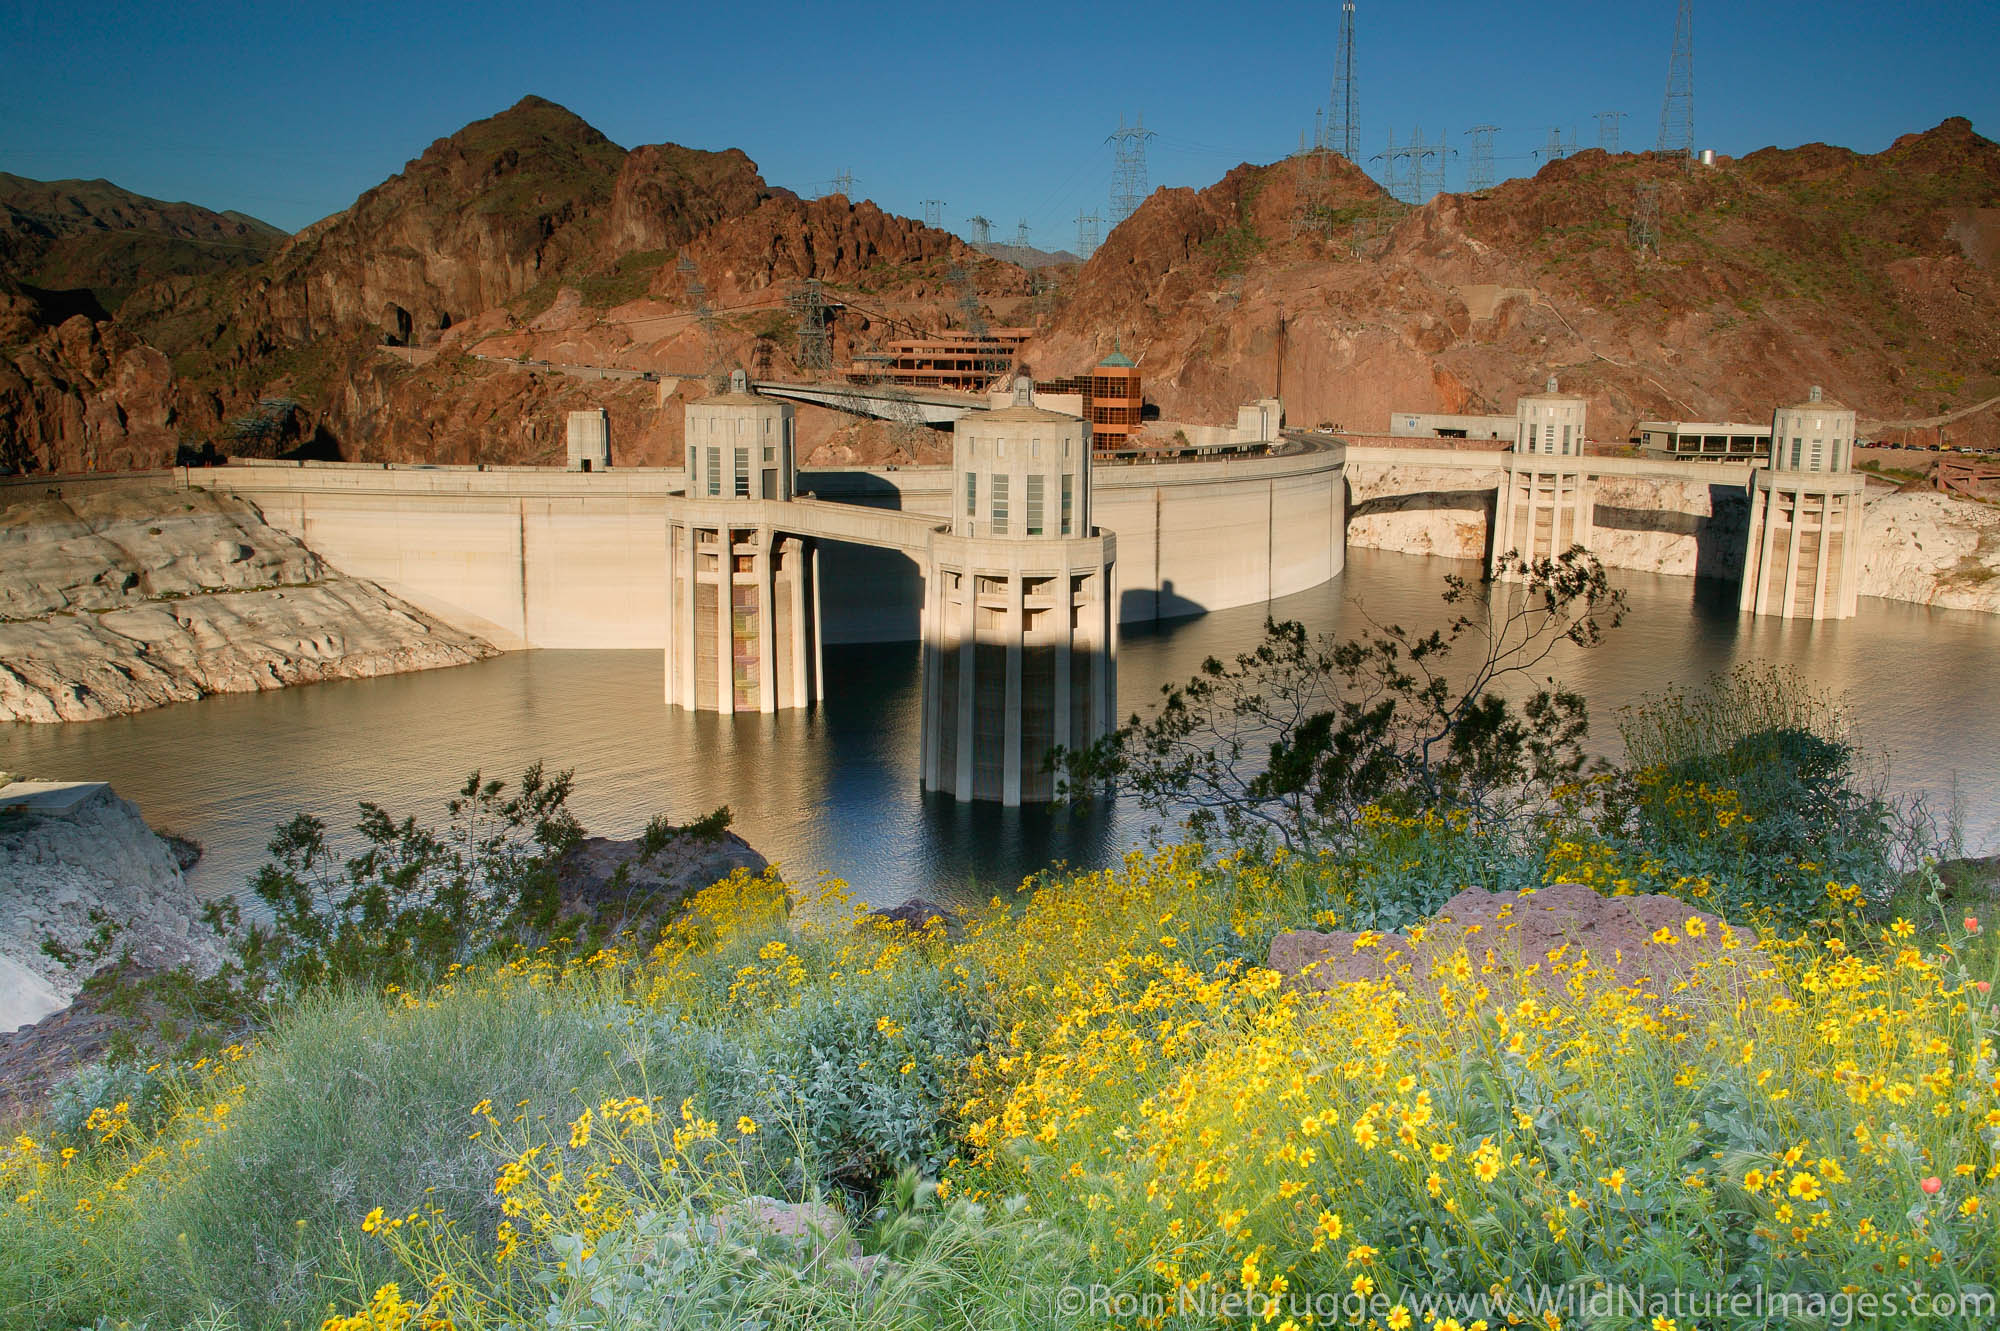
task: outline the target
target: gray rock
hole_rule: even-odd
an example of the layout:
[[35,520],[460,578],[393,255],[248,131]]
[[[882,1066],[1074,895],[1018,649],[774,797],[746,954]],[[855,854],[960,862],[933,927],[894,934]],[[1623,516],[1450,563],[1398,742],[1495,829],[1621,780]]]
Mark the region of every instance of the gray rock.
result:
[[[163,971],[187,965],[210,972],[221,960],[216,938],[197,916],[173,849],[145,823],[137,808],[100,782],[16,782],[0,788],[0,955],[47,988],[42,992],[16,975],[16,986],[0,991],[0,1031],[44,1016],[49,992],[67,1004],[87,977],[126,954],[142,966]],[[42,947],[45,939],[78,961],[66,963]],[[100,947],[100,932],[109,929],[108,946]]]
[[[1719,918],[1667,895],[1605,896],[1579,884],[1555,884],[1527,893],[1467,890],[1451,898],[1415,940],[1400,932],[1294,931],[1277,935],[1271,943],[1268,965],[1306,989],[1325,990],[1346,982],[1393,980],[1406,987],[1424,987],[1463,950],[1488,984],[1519,977],[1529,967],[1546,974],[1557,954],[1565,965],[1583,956],[1610,982],[1664,994],[1704,962],[1727,958],[1757,972],[1769,967],[1749,932],[1733,929]],[[1672,941],[1654,941],[1663,928]]]
[[946,907],[922,897],[914,897],[898,905],[876,908],[869,912],[872,918],[903,925],[914,930],[923,928],[935,919],[948,934],[956,934],[961,924],[956,914]]
[[643,841],[590,837],[579,843],[565,858],[557,872],[563,912],[587,916],[614,929],[668,916],[685,898],[725,878],[740,868],[752,873],[762,872],[769,862],[741,838],[727,831],[712,839],[685,833],[674,837],[650,857],[642,857]]

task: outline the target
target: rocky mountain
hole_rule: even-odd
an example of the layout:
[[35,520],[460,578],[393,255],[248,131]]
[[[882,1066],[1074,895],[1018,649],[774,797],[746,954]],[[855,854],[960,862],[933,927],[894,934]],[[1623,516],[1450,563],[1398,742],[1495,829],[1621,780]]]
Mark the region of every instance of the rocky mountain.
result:
[[[516,358],[666,371],[698,396],[708,372],[754,361],[790,372],[798,319],[785,303],[792,282],[814,278],[825,284],[836,358],[894,331],[938,326],[1028,291],[1024,273],[984,257],[948,234],[837,196],[808,201],[766,183],[744,153],[655,144],[626,151],[561,106],[532,97],[435,143],[402,171],[243,272],[181,272],[150,283],[124,301],[116,317],[53,318],[18,282],[0,292],[0,467],[39,469],[159,465],[181,446],[213,441],[234,452],[301,446],[352,458],[529,462],[561,457],[561,423],[568,406],[608,405],[627,463],[677,461],[680,405],[647,387],[531,374]],[[807,431],[809,441],[856,432],[831,417]]]
[[[1418,209],[1398,204],[1348,162],[1318,155],[1234,170],[1209,190],[1158,190],[1084,265],[1060,314],[1028,350],[1037,363],[1077,364],[1104,353],[1116,335],[1146,370],[1146,389],[1168,418],[1224,420],[1239,401],[1278,392],[1293,423],[1336,422],[1351,430],[1383,431],[1392,411],[1500,412],[1551,373],[1591,398],[1593,435],[1616,440],[1641,417],[1765,419],[1776,396],[1819,382],[1893,439],[1897,423],[1981,402],[2000,393],[2000,149],[1956,118],[1869,156],[1821,145],[1762,151],[1706,169],[1651,154],[1581,153],[1477,195],[1441,195]],[[2000,417],[1990,410],[1953,428],[1958,441],[2000,442]]]
[[[58,323],[75,312],[105,319],[134,290],[166,276],[203,274],[257,265],[285,241],[284,231],[239,212],[216,212],[188,203],[171,203],[136,194],[102,179],[41,182],[0,172],[0,263],[14,298],[27,300],[38,322]],[[7,341],[4,316],[0,316],[0,341]]]
[[[715,371],[742,363],[758,374],[800,375],[798,287],[819,281],[836,364],[891,337],[968,325],[1040,323],[1026,356],[1039,373],[1074,373],[1120,343],[1145,369],[1148,396],[1170,420],[1227,421],[1239,402],[1277,392],[1294,422],[1380,431],[1394,410],[1499,411],[1551,373],[1592,399],[1593,434],[1615,440],[1643,416],[1760,418],[1776,396],[1815,383],[1860,408],[1876,435],[1999,442],[2000,343],[2000,150],[1956,119],[1868,156],[1822,145],[1760,152],[1705,168],[1648,154],[1581,153],[1493,189],[1405,207],[1353,166],[1325,154],[1236,169],[1208,189],[1159,190],[1083,264],[1059,268],[1053,298],[1019,265],[861,200],[801,197],[767,183],[744,154],[659,144],[624,150],[564,108],[533,97],[434,143],[396,175],[248,268],[167,273],[136,288],[110,316],[45,309],[23,265],[0,263],[0,468],[134,467],[167,461],[181,444],[264,452],[302,447],[353,459],[522,462],[557,460],[566,410],[600,404],[612,412],[616,456],[629,465],[677,462],[681,409]],[[801,417],[802,455],[822,461],[925,459],[938,443],[808,409]],[[562,374],[563,366],[651,372],[653,380]]]

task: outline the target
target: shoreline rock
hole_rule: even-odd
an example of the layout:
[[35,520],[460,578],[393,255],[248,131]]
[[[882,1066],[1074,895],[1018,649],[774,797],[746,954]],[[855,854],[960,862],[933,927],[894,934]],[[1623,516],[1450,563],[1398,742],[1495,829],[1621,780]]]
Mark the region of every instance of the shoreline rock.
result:
[[69,1005],[89,977],[126,957],[145,968],[162,970],[186,966],[209,972],[221,961],[218,944],[196,914],[174,848],[146,824],[137,807],[100,782],[29,782],[0,784],[0,963],[0,1034],[41,1019]]
[[463,664],[497,654],[492,646],[444,624],[367,582],[340,574],[296,540],[265,523],[253,505],[234,497],[195,490],[131,488],[82,493],[74,498],[21,496],[0,508],[0,720],[44,723],[101,719],[206,696]]
[[644,854],[644,839],[586,838],[570,851],[558,868],[558,891],[564,915],[583,914],[615,931],[626,926],[666,919],[690,896],[741,869],[753,874],[763,872],[769,862],[741,837],[725,829],[712,837],[684,831],[673,836],[650,856]]

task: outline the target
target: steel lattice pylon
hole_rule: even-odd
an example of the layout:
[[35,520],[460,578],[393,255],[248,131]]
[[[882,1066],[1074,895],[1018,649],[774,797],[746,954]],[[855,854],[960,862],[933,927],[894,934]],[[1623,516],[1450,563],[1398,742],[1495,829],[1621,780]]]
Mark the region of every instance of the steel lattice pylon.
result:
[[1354,72],[1355,16],[1355,0],[1344,0],[1329,104],[1322,141],[1323,146],[1352,162],[1359,163],[1361,141]]
[[1154,132],[1144,129],[1142,113],[1129,128],[1121,119],[1119,127],[1105,141],[1113,146],[1115,158],[1110,215],[1113,228],[1136,211],[1149,191],[1146,161],[1146,141],[1154,137]]
[[1693,106],[1692,0],[1680,0],[1675,43],[1669,66],[1661,116],[1657,150],[1691,156],[1694,148]]

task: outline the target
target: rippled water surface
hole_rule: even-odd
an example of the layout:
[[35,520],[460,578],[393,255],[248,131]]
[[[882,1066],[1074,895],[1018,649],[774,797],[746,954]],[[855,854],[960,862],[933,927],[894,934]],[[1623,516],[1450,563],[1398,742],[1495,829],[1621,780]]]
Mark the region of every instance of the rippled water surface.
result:
[[[872,901],[974,897],[1056,860],[1095,866],[1141,838],[1148,823],[1136,809],[1111,808],[1088,814],[967,807],[923,795],[918,782],[919,684],[915,645],[827,648],[829,702],[805,715],[695,716],[664,706],[658,653],[527,651],[456,669],[204,700],[110,721],[62,726],[0,725],[1,767],[21,774],[109,781],[156,825],[201,839],[208,852],[191,877],[202,895],[238,890],[260,859],[272,826],[302,808],[345,822],[360,798],[430,817],[471,768],[510,777],[537,757],[577,772],[576,809],[592,833],[632,836],[657,811],[683,821],[722,803],[735,810],[735,829],[797,879],[836,873]],[[1597,650],[1562,652],[1555,673],[1590,699],[1597,747],[1615,752],[1614,708],[1676,683],[1692,684],[1742,661],[1781,661],[1849,697],[1864,744],[1886,760],[1894,787],[1958,795],[1972,848],[2000,848],[2000,704],[1994,697],[2000,618],[1865,599],[1855,620],[1820,625],[1738,618],[1733,588],[1618,572],[1632,604],[1627,621]],[[1357,632],[1366,616],[1416,627],[1443,621],[1439,580],[1466,564],[1355,549],[1341,579],[1268,608],[1318,629]],[[1207,654],[1227,655],[1255,644],[1267,611],[1260,605],[1125,632],[1119,670],[1122,711],[1146,706],[1164,682],[1185,679]]]

